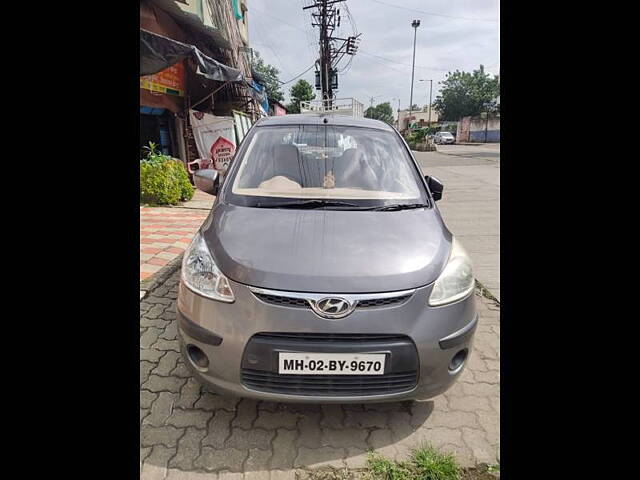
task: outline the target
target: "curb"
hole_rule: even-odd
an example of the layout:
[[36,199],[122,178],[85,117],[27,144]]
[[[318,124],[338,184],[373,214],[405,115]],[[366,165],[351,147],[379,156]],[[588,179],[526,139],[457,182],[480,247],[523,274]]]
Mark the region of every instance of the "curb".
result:
[[140,281],[140,302],[145,298],[147,294],[169,278],[177,270],[181,267],[182,259],[185,252],[179,254],[173,259],[159,270],[144,280]]
[[500,305],[500,301],[485,287],[477,278],[475,279],[476,283],[476,288],[479,289],[481,295],[486,298],[495,302],[499,305]]

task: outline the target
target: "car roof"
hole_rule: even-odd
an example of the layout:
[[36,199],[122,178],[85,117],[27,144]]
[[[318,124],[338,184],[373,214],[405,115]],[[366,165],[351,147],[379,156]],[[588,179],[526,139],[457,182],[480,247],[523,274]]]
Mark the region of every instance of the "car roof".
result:
[[386,123],[379,120],[335,114],[319,113],[305,113],[303,114],[289,114],[285,115],[264,117],[258,120],[254,126],[259,127],[265,126],[294,125],[333,125],[371,128],[380,130],[395,131],[392,127]]

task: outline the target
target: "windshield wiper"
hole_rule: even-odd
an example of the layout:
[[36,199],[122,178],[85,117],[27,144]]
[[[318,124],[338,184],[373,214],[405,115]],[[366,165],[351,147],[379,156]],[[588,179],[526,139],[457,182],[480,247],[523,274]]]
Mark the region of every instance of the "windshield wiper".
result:
[[371,210],[376,211],[395,211],[411,209],[424,208],[428,207],[430,205],[419,203],[415,203],[411,204],[394,204],[377,207],[372,208]]
[[256,207],[261,208],[282,208],[305,209],[313,209],[327,207],[350,207],[347,209],[353,209],[354,207],[357,209],[362,208],[358,205],[353,203],[329,200],[308,200],[304,201],[299,201],[285,202],[271,203],[257,204]]

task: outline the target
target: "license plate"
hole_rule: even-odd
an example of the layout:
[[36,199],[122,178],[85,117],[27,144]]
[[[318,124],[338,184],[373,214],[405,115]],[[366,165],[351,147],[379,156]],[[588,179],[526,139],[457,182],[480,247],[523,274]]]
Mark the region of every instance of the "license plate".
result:
[[363,354],[329,353],[279,353],[279,374],[336,375],[380,375],[384,374],[385,361],[385,354]]

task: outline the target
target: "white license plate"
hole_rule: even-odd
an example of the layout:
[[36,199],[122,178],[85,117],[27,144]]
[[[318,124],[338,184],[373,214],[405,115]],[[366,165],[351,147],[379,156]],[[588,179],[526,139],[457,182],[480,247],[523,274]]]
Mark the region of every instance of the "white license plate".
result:
[[279,374],[336,375],[380,375],[384,374],[385,361],[385,354],[363,354],[329,353],[279,353]]

